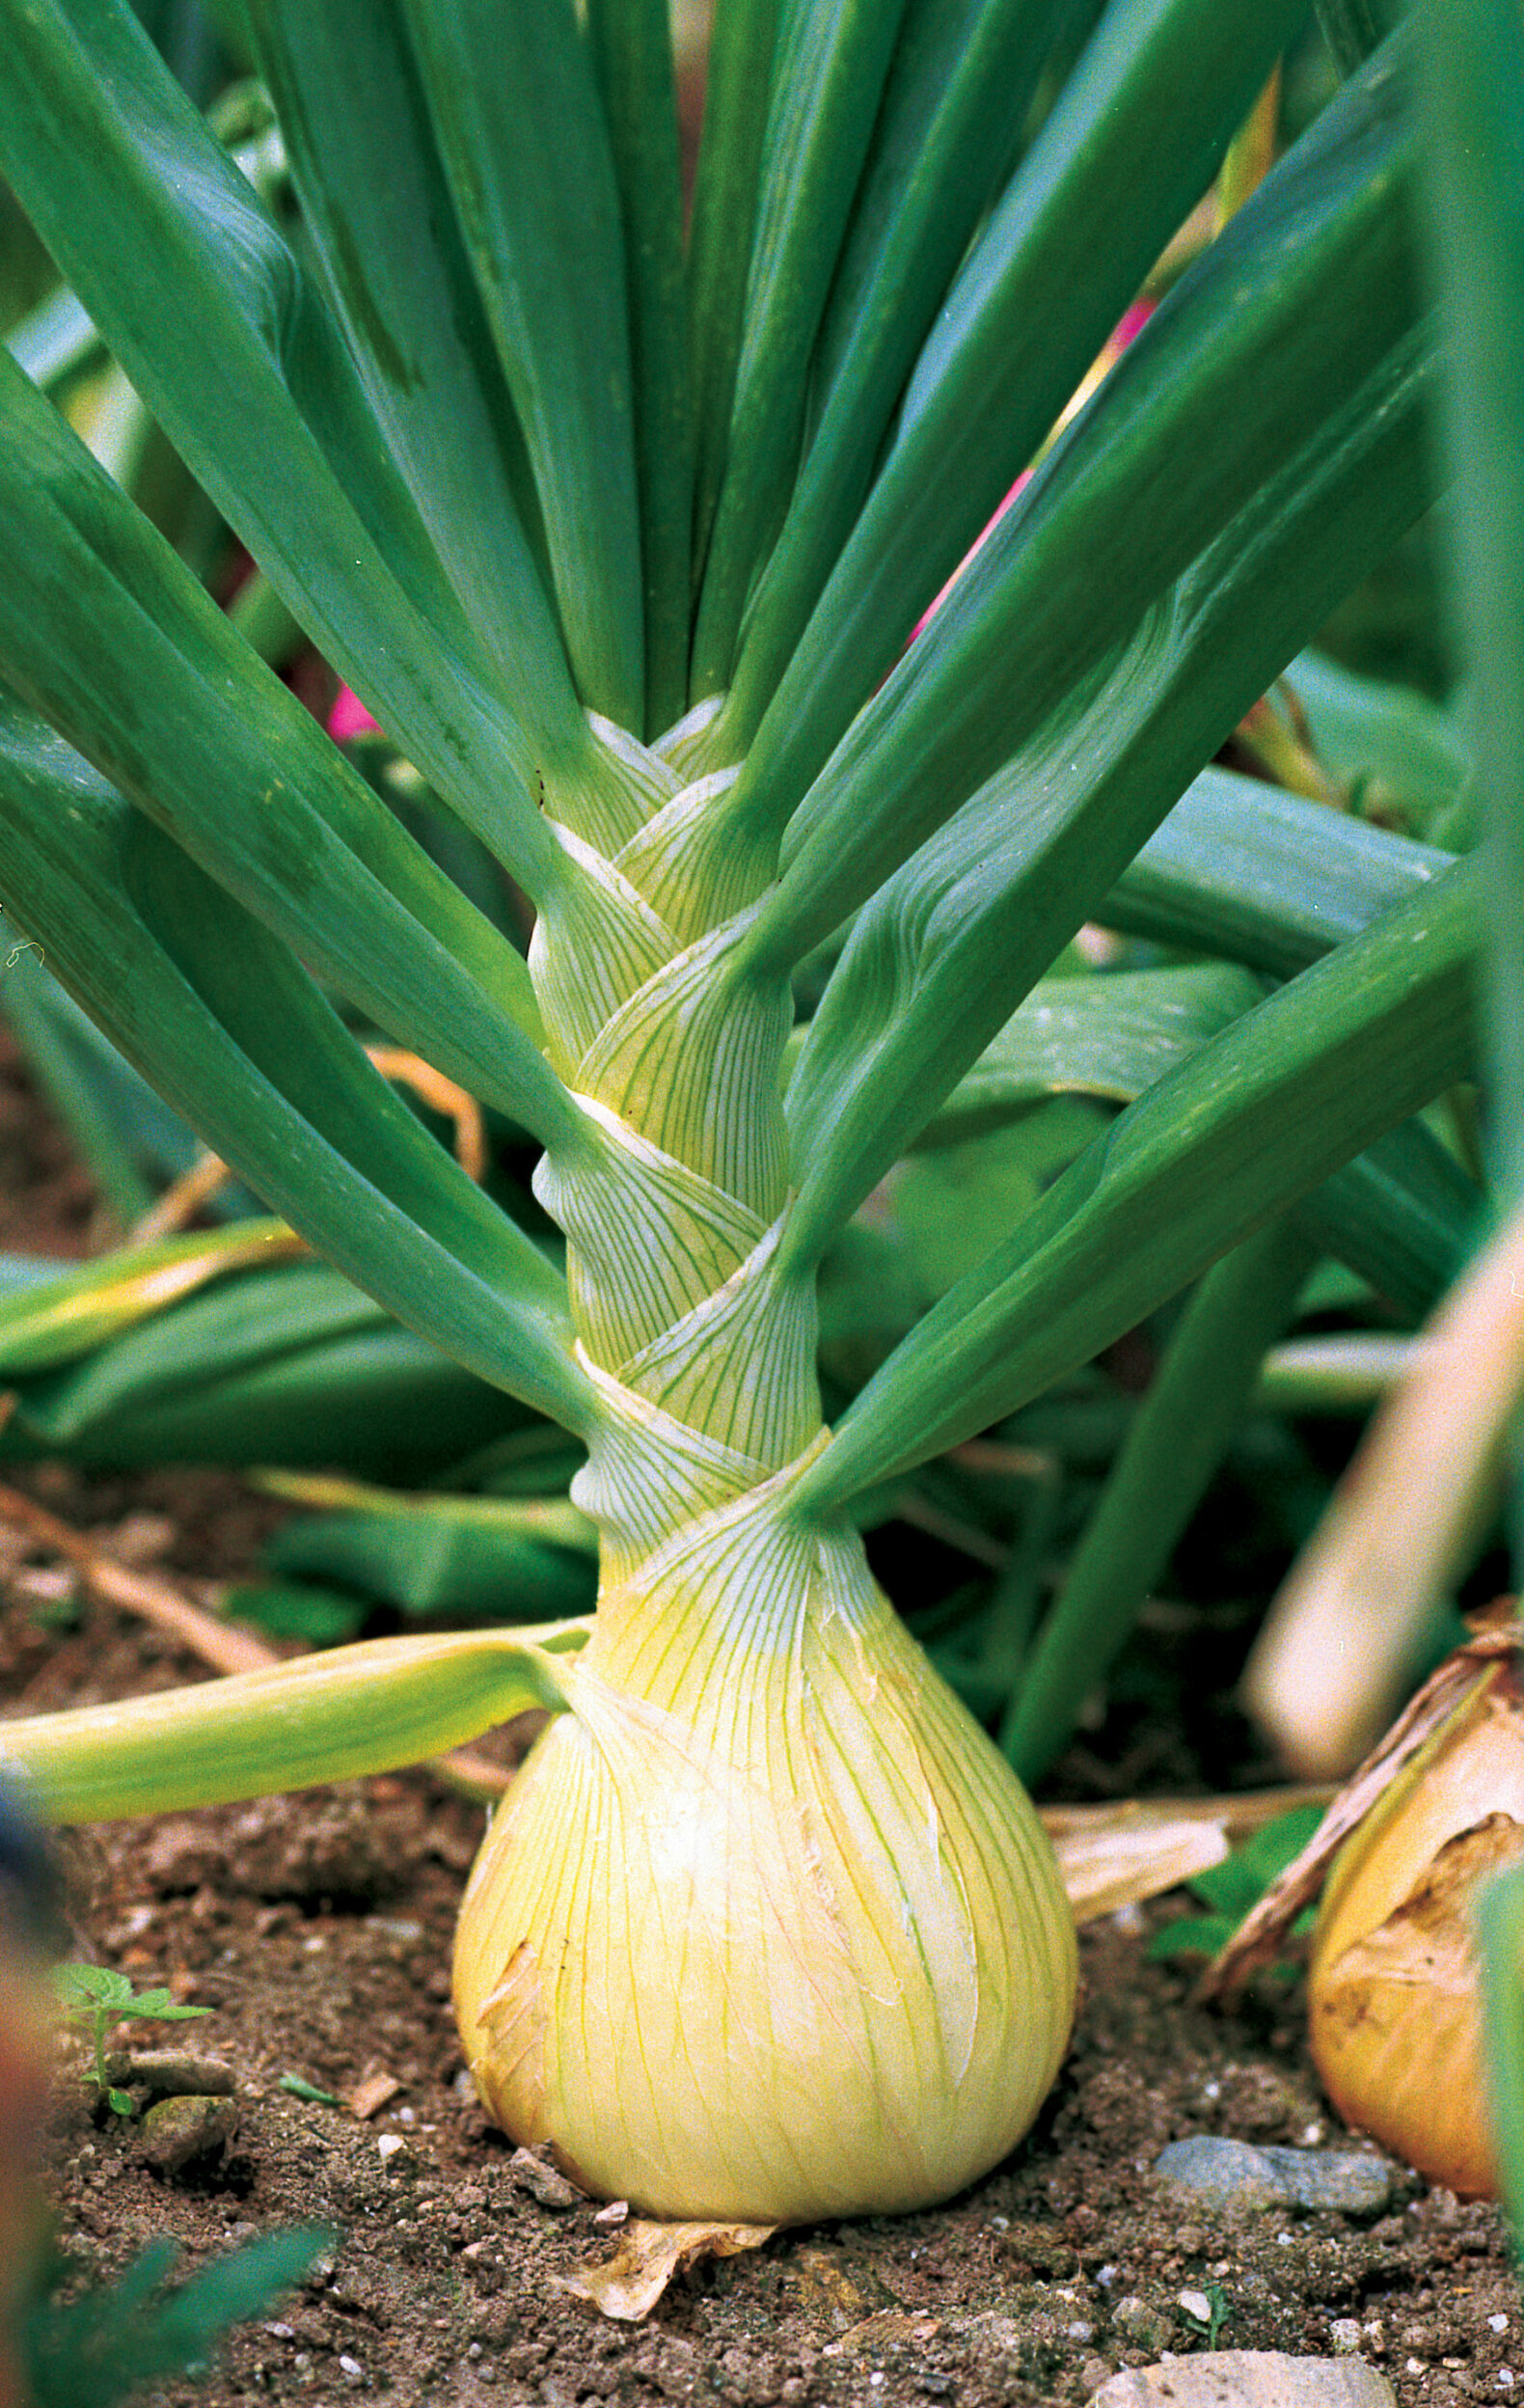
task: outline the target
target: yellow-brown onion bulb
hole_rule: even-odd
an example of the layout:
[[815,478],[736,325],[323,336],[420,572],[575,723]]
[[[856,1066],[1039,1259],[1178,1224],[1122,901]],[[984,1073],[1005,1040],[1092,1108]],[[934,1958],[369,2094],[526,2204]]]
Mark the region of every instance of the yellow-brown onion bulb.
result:
[[1496,2195],[1497,2179],[1483,2051],[1473,1909],[1479,1884],[1524,1854],[1524,1709],[1517,1672],[1512,1662],[1487,1672],[1386,1791],[1337,1857],[1316,1926],[1308,1981],[1311,2049],[1328,2095],[1340,2114],[1425,2175],[1466,2198]]
[[617,1594],[602,1603],[587,1651],[566,1666],[567,1710],[546,1729],[495,1817],[472,1876],[459,1924],[454,1992],[465,2053],[487,2108],[519,2142],[548,2145],[584,2186],[662,2217],[773,2223],[916,2208],[947,2197],[999,2160],[1024,2133],[1053,2078],[1070,2032],[1076,1980],[1074,1926],[1046,1835],[1007,1764],[932,1668],[865,1572],[857,1543],[772,1533],[741,1555],[712,1607],[669,1558],[665,1602],[621,1616]]

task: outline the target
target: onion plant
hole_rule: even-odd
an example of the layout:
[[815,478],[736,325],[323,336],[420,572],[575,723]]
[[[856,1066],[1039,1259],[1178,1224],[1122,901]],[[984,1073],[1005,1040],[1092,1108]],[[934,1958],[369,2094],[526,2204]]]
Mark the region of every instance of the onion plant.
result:
[[[651,2212],[774,2221],[933,2202],[995,2161],[1027,2126],[1064,2047],[1074,1998],[1074,1937],[1052,1863],[1011,1765],[935,1674],[868,1573],[854,1513],[872,1491],[1002,1417],[1210,1270],[1270,1333],[1315,1244],[1402,1276],[1431,1232],[1435,1145],[1411,1116],[1470,1071],[1476,869],[1208,765],[1240,719],[1431,499],[1424,413],[1439,369],[1409,234],[1414,146],[1402,39],[1378,46],[1196,256],[1055,441],[1052,428],[1175,234],[1211,189],[1238,198],[1235,141],[1306,11],[1288,0],[719,0],[693,219],[685,240],[666,0],[252,0],[249,30],[286,141],[299,214],[279,222],[170,78],[123,0],[1,0],[0,161],[108,350],[288,610],[535,915],[527,960],[354,771],[19,369],[0,361],[0,895],[68,991],[274,1212],[410,1329],[585,1444],[574,1495],[601,1543],[596,1612],[550,1628],[382,1640],[155,1700],[8,1726],[7,1746],[61,1819],[224,1799],[416,1760],[534,1703],[552,1718],[491,1827],[461,1915],[455,2000],[476,2080],[507,2128]],[[1093,916],[1256,972],[896,1348],[831,1427],[815,1382],[816,1277],[825,1254]],[[529,1133],[564,1262],[474,1185],[367,1060],[356,1015]],[[1252,1374],[1218,1301],[1173,1393],[1187,1416]],[[912,643],[909,639],[1024,469],[1036,470]],[[809,962],[821,999],[792,1043],[797,974]]]

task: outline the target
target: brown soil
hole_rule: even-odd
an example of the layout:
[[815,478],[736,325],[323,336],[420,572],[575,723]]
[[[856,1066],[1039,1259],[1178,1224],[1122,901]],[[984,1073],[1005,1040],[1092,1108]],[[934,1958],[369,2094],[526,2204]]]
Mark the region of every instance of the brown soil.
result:
[[[68,1865],[79,1954],[213,2011],[204,2023],[124,2030],[121,2038],[213,2051],[235,2068],[238,2128],[222,2152],[169,2177],[142,2162],[140,2123],[95,2114],[77,2068],[61,2076],[41,2175],[70,2266],[82,2277],[117,2270],[150,2238],[174,2235],[191,2266],[259,2231],[318,2220],[338,2236],[304,2289],[233,2337],[212,2375],[153,2393],[164,2403],[299,2400],[317,2408],[374,2394],[401,2407],[574,2402],[960,2403],[960,2408],[1080,2401],[1114,2368],[1208,2346],[1181,2293],[1208,2293],[1221,2309],[1221,2346],[1331,2354],[1349,2321],[1404,2407],[1517,2396],[1524,2373],[1520,2303],[1498,2216],[1402,2176],[1394,2209],[1372,2223],[1335,2214],[1186,2215],[1159,2201],[1150,2169],[1164,2142],[1198,2132],[1294,2143],[1339,2139],[1306,2057],[1300,1993],[1265,1988],[1229,2018],[1191,2006],[1188,1972],[1146,1959],[1146,1933],[1182,1902],[1126,1911],[1084,1935],[1085,1999],[1071,2057],[1030,2140],[996,2174],[937,2213],[784,2232],[762,2251],[682,2277],[641,2327],[604,2323],[558,2286],[615,2244],[590,2203],[554,2211],[516,2184],[506,2145],[472,2099],[450,2016],[448,1967],[454,1906],[482,1815],[421,1773],[74,1837]],[[14,1577],[0,1622],[0,1698],[12,1712],[112,1696],[197,1675],[164,1641],[108,1609],[41,1597]],[[108,1535],[131,1516],[137,1549],[190,1576],[246,1571],[271,1510],[222,1474],[93,1482],[42,1465],[28,1483],[77,1525]],[[375,2073],[399,2087],[370,2119],[284,2090],[288,2076],[343,2099]],[[24,1191],[17,1216],[30,1239],[44,1217]]]

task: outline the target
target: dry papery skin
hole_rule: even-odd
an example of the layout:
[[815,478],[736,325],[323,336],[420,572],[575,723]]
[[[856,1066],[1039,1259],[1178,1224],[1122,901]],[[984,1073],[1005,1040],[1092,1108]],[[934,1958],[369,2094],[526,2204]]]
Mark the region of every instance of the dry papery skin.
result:
[[1462,2198],[1495,2197],[1497,2175],[1487,2108],[1473,1914],[1480,1886],[1524,1855],[1524,1700],[1518,1669],[1516,1626],[1510,1622],[1449,1657],[1332,1806],[1319,1833],[1263,1901],[1211,1969],[1202,1994],[1223,1996],[1269,1956],[1332,1862],[1313,1941],[1307,1990],[1311,2047],[1328,2096],[1347,2122]]
[[1346,2120],[1462,2197],[1496,2196],[1498,2177],[1487,2107],[1473,1915],[1480,1886],[1524,1855],[1524,1709],[1516,1666],[1492,1667],[1392,1786],[1336,1862],[1317,1929],[1307,1984],[1313,2053],[1330,2097]]

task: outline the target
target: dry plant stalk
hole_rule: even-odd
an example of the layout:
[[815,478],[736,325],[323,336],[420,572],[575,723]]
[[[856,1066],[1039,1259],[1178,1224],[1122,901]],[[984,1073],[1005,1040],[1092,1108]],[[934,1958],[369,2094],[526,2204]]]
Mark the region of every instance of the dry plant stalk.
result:
[[1431,1324],[1421,1356],[1378,1414],[1328,1512],[1284,1586],[1251,1657],[1244,1689],[1247,1705],[1293,1768],[1312,1778],[1338,1776],[1365,1754],[1390,1716],[1426,1616],[1491,1495],[1509,1424],[1524,1385],[1524,1215],[1509,1222],[1475,1259]]
[[[284,1660],[282,1653],[246,1627],[229,1622],[194,1602],[170,1579],[124,1566],[103,1547],[21,1492],[0,1485],[0,1521],[73,1565],[90,1590],[104,1602],[134,1615],[176,1639],[214,1672],[224,1675],[261,1670]],[[509,1776],[493,1759],[473,1748],[460,1748],[433,1761],[433,1768],[451,1786],[482,1800],[500,1795]]]
[[[370,1045],[365,1049],[373,1065],[389,1080],[410,1085],[427,1107],[454,1124],[454,1155],[470,1178],[479,1183],[487,1168],[487,1146],[481,1106],[460,1085],[440,1073],[415,1054],[396,1048]],[[204,1151],[191,1167],[165,1190],[153,1206],[132,1225],[131,1243],[144,1243],[183,1230],[231,1177],[229,1166],[214,1153]],[[306,1252],[306,1243],[292,1233],[290,1251]]]
[[1296,1806],[1327,1802],[1328,1791],[1299,1785],[1238,1796],[1193,1799],[1125,1800],[1097,1806],[1042,1808],[1039,1815],[1053,1845],[1071,1906],[1079,1924],[1157,1896],[1224,1861],[1234,1843]]

